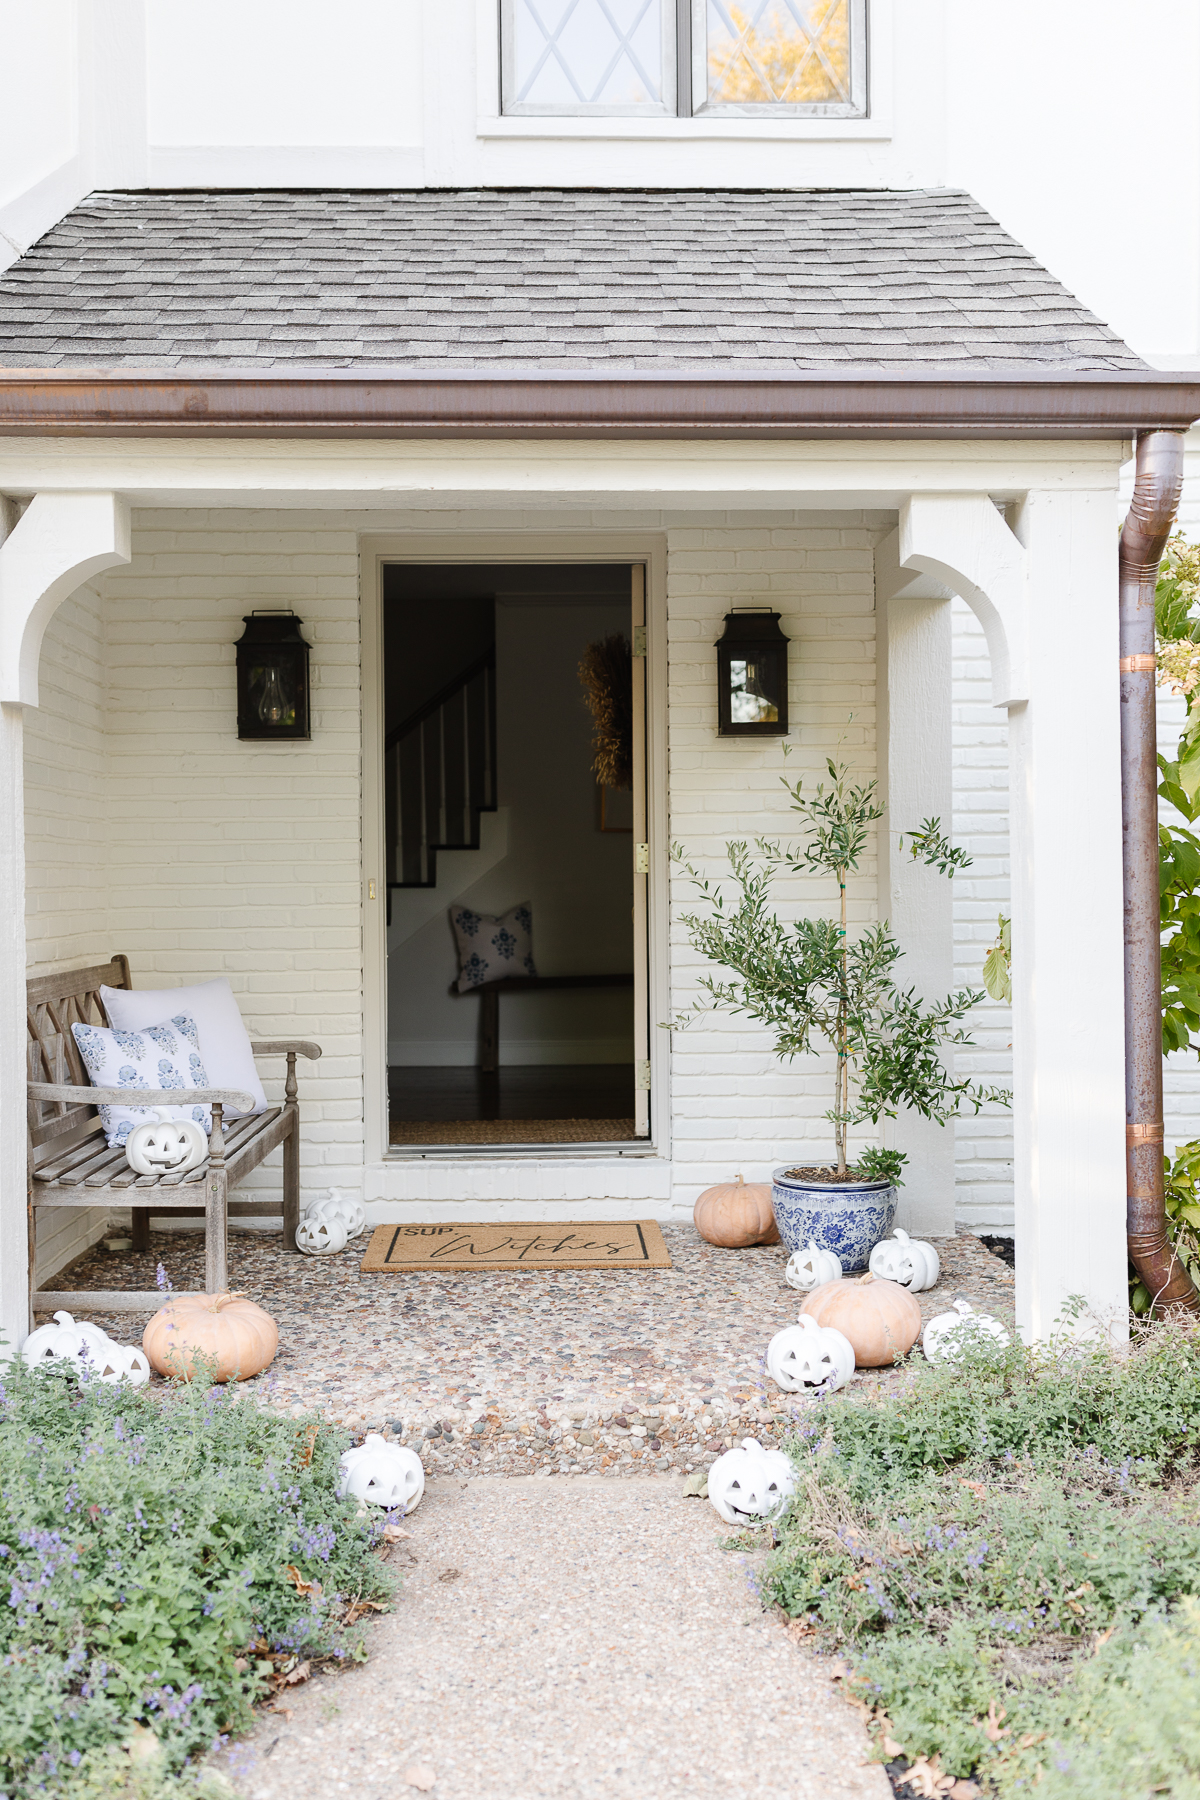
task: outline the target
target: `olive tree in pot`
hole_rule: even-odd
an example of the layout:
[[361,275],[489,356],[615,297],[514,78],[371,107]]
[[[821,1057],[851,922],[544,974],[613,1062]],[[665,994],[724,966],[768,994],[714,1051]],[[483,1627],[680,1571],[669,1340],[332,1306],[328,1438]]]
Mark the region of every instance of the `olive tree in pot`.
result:
[[[780,1234],[792,1252],[813,1242],[838,1254],[847,1273],[866,1268],[871,1249],[892,1227],[904,1154],[870,1146],[848,1161],[850,1129],[911,1109],[943,1124],[966,1106],[976,1111],[988,1100],[1008,1104],[1009,1093],[954,1077],[946,1052],[973,1042],[961,1023],[984,994],[967,988],[930,1002],[897,985],[896,966],[902,952],[885,920],[852,937],[848,929],[847,881],[857,870],[882,807],[877,803],[875,781],[855,783],[847,766],[828,760],[829,781],[807,796],[802,782],[783,781],[808,834],[800,847],[784,847],[764,839],[727,845],[734,892],[729,903],[720,885],[698,874],[676,845],[672,854],[692,879],[706,910],[683,916],[691,945],[732,975],[728,980],[705,974],[693,1013],[720,1007],[749,1016],[771,1029],[781,1059],[828,1049],[834,1053],[834,1101],[826,1116],[834,1126],[835,1160],[830,1167],[782,1168],[774,1172],[772,1198]],[[838,886],[837,917],[802,917],[786,925],[770,904],[773,877],[778,873],[830,877]],[[951,847],[935,818],[908,836],[911,853],[948,878],[970,863],[963,850]]]

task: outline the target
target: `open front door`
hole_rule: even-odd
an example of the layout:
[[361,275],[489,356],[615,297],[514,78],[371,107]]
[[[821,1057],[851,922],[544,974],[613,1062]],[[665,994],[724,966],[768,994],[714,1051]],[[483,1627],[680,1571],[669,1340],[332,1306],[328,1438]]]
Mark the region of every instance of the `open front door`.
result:
[[631,571],[632,586],[633,782],[633,854],[634,858],[633,913],[635,1136],[642,1138],[650,1136],[650,1082],[648,953],[649,879],[650,865],[646,784],[646,572],[643,564],[634,564]]
[[382,787],[387,894],[388,1142],[393,1149],[620,1145],[650,1137],[650,1039],[645,569],[624,563],[389,563],[383,577]]

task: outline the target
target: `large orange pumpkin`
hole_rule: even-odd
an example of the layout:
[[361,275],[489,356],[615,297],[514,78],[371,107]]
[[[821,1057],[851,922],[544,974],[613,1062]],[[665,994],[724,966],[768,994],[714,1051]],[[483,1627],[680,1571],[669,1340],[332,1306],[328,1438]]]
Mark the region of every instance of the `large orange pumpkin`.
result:
[[801,1307],[802,1314],[811,1315],[821,1326],[831,1326],[843,1333],[854,1349],[857,1367],[889,1366],[897,1355],[907,1355],[921,1331],[922,1321],[920,1306],[912,1294],[899,1284],[869,1275],[843,1278],[825,1283],[807,1296]]
[[278,1329],[270,1315],[242,1294],[176,1294],[149,1322],[143,1336],[143,1347],[154,1370],[161,1375],[171,1375],[190,1381],[196,1372],[209,1373],[218,1382],[248,1379],[265,1369],[273,1359],[278,1343]]
[[779,1236],[771,1204],[771,1183],[746,1184],[739,1173],[734,1182],[715,1185],[702,1193],[695,1204],[694,1222],[699,1233],[706,1241],[717,1246],[738,1248],[779,1243]]

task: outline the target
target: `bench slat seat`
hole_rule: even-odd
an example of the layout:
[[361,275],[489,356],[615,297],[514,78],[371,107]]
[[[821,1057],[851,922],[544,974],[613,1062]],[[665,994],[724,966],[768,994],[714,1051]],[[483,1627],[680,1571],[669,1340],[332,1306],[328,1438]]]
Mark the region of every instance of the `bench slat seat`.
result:
[[[252,1096],[237,1089],[186,1089],[186,1102],[211,1105],[213,1124],[207,1160],[184,1174],[140,1175],[128,1165],[123,1148],[108,1148],[97,1110],[99,1104],[139,1105],[179,1105],[184,1096],[178,1090],[112,1089],[91,1087],[70,1028],[75,1023],[110,1025],[100,994],[100,987],[131,988],[128,959],[117,955],[108,964],[32,978],[27,987],[29,1034],[29,1223],[30,1321],[34,1310],[156,1310],[163,1300],[158,1290],[74,1291],[33,1288],[38,1210],[44,1207],[102,1207],[108,1199],[131,1212],[134,1249],[148,1250],[150,1216],[205,1217],[206,1289],[215,1293],[227,1288],[227,1221],[229,1216],[281,1217],[285,1246],[293,1250],[299,1217],[299,1110],[295,1068],[297,1056],[319,1059],[321,1047],[309,1040],[275,1039],[252,1042],[254,1055],[285,1057],[287,1070],[283,1103],[251,1115]],[[229,1191],[281,1145],[283,1152],[283,1200],[229,1202]],[[232,1105],[244,1113],[222,1130],[224,1111]]]
[[[95,1166],[85,1165],[91,1172],[82,1173],[72,1152],[66,1152],[44,1161],[33,1172],[33,1180],[50,1191],[35,1201],[41,1204],[95,1206],[95,1188],[106,1186],[129,1190],[123,1203],[133,1206],[157,1206],[161,1199],[158,1190],[199,1185],[208,1178],[209,1160],[184,1174],[139,1175],[127,1164],[123,1148],[106,1148],[94,1157]],[[286,1130],[283,1107],[278,1107],[236,1123],[226,1135],[225,1165],[232,1185],[243,1167],[252,1168],[283,1141]]]

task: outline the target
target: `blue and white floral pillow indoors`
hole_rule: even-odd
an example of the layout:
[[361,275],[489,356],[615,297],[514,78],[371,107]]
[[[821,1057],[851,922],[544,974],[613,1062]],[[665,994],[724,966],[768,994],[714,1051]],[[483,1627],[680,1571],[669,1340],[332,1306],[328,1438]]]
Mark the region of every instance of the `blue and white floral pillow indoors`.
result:
[[[197,1028],[191,1016],[183,1013],[164,1022],[138,1031],[110,1029],[75,1023],[71,1029],[93,1085],[100,1087],[181,1091],[210,1086],[201,1055]],[[154,1120],[155,1108],[109,1105],[98,1108],[109,1147],[121,1146],[134,1126]],[[193,1118],[211,1130],[211,1109],[203,1104],[158,1107],[172,1119]]]
[[463,906],[451,906],[450,915],[456,939],[460,973],[457,987],[462,992],[514,975],[537,975],[532,954],[532,917],[529,903],[522,903],[499,917],[481,914]]

